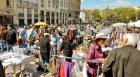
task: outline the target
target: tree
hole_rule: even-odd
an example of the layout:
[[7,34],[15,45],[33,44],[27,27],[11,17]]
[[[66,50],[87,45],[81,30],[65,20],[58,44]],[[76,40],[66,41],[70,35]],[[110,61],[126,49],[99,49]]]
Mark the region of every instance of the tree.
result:
[[84,10],[86,15],[86,20],[90,22],[104,22],[108,21],[113,22],[124,22],[135,21],[136,20],[136,16],[137,16],[139,20],[140,18],[140,10],[136,12],[134,8],[127,7],[123,7],[123,8],[108,9],[100,10],[94,9],[96,10]]
[[137,10],[136,14],[137,20],[140,20],[140,9],[138,10]]
[[118,8],[106,10],[103,10],[104,14],[105,13],[103,17],[104,21],[108,21],[117,22],[129,22],[130,20],[134,21],[136,17],[135,9],[126,7],[124,8]]

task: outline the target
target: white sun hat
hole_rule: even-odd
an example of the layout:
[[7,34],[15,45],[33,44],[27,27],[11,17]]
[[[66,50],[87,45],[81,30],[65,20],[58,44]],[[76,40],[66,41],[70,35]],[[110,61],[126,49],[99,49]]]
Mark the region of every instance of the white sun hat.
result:
[[109,38],[103,33],[98,33],[97,35],[96,33],[95,40],[96,40],[100,38],[105,39]]

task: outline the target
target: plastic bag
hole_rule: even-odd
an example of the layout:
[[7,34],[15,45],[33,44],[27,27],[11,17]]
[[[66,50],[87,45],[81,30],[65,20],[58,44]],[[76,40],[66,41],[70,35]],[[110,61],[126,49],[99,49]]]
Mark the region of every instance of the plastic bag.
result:
[[83,64],[83,69],[82,74],[83,72],[83,77],[88,77],[87,74],[87,64]]
[[72,70],[71,75],[70,77],[78,77],[79,71],[80,73],[80,67],[78,63],[75,63],[75,64]]

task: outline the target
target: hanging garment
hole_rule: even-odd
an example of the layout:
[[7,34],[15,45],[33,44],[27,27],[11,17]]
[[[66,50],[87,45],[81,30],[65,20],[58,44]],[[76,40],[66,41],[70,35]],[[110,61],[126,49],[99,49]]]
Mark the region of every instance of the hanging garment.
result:
[[57,64],[59,64],[58,67],[58,76],[56,77],[70,77],[71,72],[73,68],[74,64],[73,62],[61,61],[61,62]]
[[76,62],[71,72],[70,77],[78,77],[78,75],[80,72],[80,68],[78,63]]
[[83,64],[83,69],[82,74],[83,72],[83,77],[88,77],[87,74],[87,65],[85,64]]
[[70,77],[71,72],[73,68],[74,64],[73,62],[64,61],[63,63],[64,65],[65,77]]
[[64,75],[65,72],[64,71],[64,66],[63,61],[60,66],[60,77],[65,77],[65,73]]

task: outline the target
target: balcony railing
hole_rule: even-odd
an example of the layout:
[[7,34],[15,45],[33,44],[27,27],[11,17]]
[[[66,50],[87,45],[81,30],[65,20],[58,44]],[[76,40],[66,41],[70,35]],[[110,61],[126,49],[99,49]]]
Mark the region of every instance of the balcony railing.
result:
[[34,17],[38,17],[38,14],[34,14]]
[[36,3],[32,3],[32,7],[38,7],[38,4]]
[[34,8],[38,7],[38,4],[37,3],[33,3],[28,1],[22,1],[18,0],[17,3],[18,6],[27,7],[34,7]]
[[24,13],[19,13],[18,16],[20,17],[24,17]]
[[27,17],[32,17],[32,14],[27,14]]

